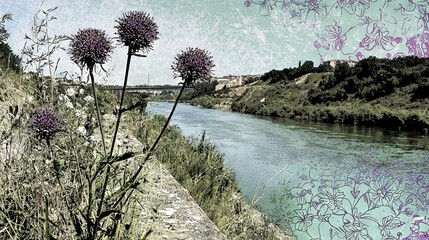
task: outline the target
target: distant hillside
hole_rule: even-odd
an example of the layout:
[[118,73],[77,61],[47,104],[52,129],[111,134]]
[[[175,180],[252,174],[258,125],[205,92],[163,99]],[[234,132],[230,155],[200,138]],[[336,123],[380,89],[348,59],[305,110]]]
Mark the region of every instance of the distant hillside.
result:
[[[346,63],[338,63],[334,69],[328,64],[323,64],[317,67],[313,67],[313,63],[308,61],[298,68],[286,68],[282,70],[273,70],[262,75],[259,81],[250,85],[242,86],[242,94],[232,94],[238,89],[229,89],[215,93],[213,102],[219,105],[219,98],[228,99],[232,110],[252,114],[284,117],[320,121],[371,125],[385,128],[427,132],[429,127],[429,59],[411,56],[391,60],[370,57],[357,63],[353,68]],[[207,106],[207,96],[202,98]],[[198,104],[198,99],[194,99],[193,103]]]

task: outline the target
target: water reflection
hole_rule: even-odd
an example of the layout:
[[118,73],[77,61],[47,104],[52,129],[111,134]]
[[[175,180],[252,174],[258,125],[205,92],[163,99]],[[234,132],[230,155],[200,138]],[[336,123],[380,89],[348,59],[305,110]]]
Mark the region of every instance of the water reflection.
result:
[[270,120],[272,122],[284,125],[292,125],[304,130],[309,131],[325,132],[332,136],[337,136],[341,138],[345,138],[347,140],[355,140],[364,141],[368,143],[385,143],[403,148],[405,150],[429,150],[429,136],[425,136],[424,133],[411,132],[388,130],[377,127],[360,126],[351,124],[328,123],[318,122],[311,122],[303,120],[296,120],[274,117],[257,116],[259,117],[257,118]]

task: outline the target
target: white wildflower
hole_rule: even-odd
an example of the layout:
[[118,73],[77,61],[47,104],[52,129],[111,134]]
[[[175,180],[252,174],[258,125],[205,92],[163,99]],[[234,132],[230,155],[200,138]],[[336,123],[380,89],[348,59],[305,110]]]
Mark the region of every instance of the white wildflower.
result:
[[72,96],[76,95],[76,92],[74,88],[68,88],[66,91],[67,96],[73,97]]
[[82,89],[79,89],[79,94],[83,95],[84,93],[84,89],[80,88]]
[[87,96],[83,99],[88,102],[93,102],[94,100],[94,98],[88,95],[89,96]]
[[74,108],[73,104],[69,101],[66,102],[66,107],[73,109]]
[[75,115],[80,118],[85,119],[86,119],[86,115],[85,111],[77,109],[76,110]]
[[85,136],[87,133],[86,128],[83,126],[81,126],[77,128],[76,132],[80,135]]
[[71,101],[69,100],[71,99],[67,98],[69,97],[63,94],[60,94],[59,96],[59,100],[67,102]]
[[98,143],[96,142],[100,142],[100,139],[97,137],[93,135],[92,134],[89,138],[90,141]]
[[32,96],[28,96],[27,99],[27,100],[29,103],[33,102],[34,98]]

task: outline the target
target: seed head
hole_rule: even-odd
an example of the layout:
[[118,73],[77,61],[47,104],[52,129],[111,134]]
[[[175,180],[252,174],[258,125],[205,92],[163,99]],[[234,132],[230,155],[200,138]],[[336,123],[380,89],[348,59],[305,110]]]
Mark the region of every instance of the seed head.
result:
[[77,34],[73,36],[70,46],[69,54],[71,55],[71,60],[78,64],[87,66],[88,68],[92,68],[96,64],[104,64],[110,56],[113,49],[112,42],[108,38],[105,31],[97,29],[90,28],[88,29],[79,30]]
[[124,16],[115,21],[119,24],[115,28],[117,29],[117,33],[119,36],[119,41],[125,45],[130,47],[133,53],[134,53],[140,50],[147,52],[153,48],[152,43],[158,39],[158,27],[153,18],[146,13],[141,11],[131,11],[129,12],[122,15]]
[[174,73],[174,78],[181,77],[184,81],[184,83],[188,85],[193,82],[200,80],[209,80],[211,76],[212,72],[212,68],[215,66],[213,62],[212,58],[207,51],[197,48],[189,48],[180,53],[175,57],[175,61],[171,67]]
[[40,139],[45,139],[48,141],[53,138],[56,133],[62,130],[64,123],[59,114],[48,108],[43,108],[36,110],[31,119],[29,127],[31,132]]

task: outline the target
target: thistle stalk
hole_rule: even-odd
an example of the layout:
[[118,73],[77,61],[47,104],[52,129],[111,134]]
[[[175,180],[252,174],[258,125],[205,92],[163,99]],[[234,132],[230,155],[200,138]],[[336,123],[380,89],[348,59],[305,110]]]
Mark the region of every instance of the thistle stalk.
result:
[[97,97],[96,90],[95,81],[93,73],[93,67],[90,67],[89,70],[89,74],[91,79],[92,89],[94,100],[96,108],[97,122],[98,120],[99,128],[102,140],[104,155],[108,154],[107,153],[106,145],[105,141],[105,138],[103,130],[101,118],[100,114],[100,110]]
[[130,180],[131,183],[135,181],[136,180],[144,165],[149,159],[163,135],[165,131],[168,126],[171,119],[174,113],[181,96],[186,86],[184,82],[182,86],[182,87],[176,99],[172,109],[161,131],[156,140],[150,149],[143,162],[139,167],[135,174],[133,176]]
[[[120,121],[122,113],[122,107],[124,100],[129,72],[130,64],[131,62],[132,50],[130,46],[128,49],[127,61],[124,80],[124,84],[122,90],[122,91],[119,108],[117,113],[117,117],[116,122],[114,134],[113,136],[111,148],[107,159],[110,159],[113,155],[114,148],[117,135],[119,129]],[[100,202],[98,206],[95,225],[94,230],[94,236],[95,236],[97,228],[99,221],[99,216],[101,212],[104,199],[106,190],[107,187],[110,170],[110,165],[108,165],[106,169],[104,183],[103,181],[103,186],[101,194]]]

